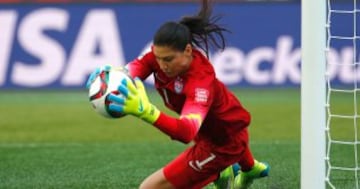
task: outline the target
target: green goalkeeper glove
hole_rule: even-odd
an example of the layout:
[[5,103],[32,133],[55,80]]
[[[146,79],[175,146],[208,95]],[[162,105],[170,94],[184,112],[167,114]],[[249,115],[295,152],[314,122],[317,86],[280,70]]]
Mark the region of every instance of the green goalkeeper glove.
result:
[[147,96],[144,85],[139,78],[135,78],[134,83],[129,79],[123,79],[117,90],[124,96],[112,94],[110,94],[107,99],[113,102],[109,106],[109,110],[113,111],[126,114],[130,114],[138,117],[149,123],[153,124],[157,120],[160,115],[160,111],[152,104],[150,102]]

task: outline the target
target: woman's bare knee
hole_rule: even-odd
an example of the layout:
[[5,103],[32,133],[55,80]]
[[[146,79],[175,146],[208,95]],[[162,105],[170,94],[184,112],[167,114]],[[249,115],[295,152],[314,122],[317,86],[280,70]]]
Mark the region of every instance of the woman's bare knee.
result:
[[174,189],[174,188],[170,182],[166,179],[163,173],[163,169],[160,169],[152,174],[143,181],[140,186],[139,189]]

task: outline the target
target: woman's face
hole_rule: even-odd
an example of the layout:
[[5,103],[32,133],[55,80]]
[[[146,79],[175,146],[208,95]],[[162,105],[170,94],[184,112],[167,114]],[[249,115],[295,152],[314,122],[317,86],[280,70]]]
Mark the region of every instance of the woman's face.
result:
[[169,77],[174,77],[179,75],[185,73],[188,69],[192,60],[192,47],[189,43],[184,50],[185,51],[178,51],[171,48],[167,46],[153,46],[153,52],[159,65],[161,70]]

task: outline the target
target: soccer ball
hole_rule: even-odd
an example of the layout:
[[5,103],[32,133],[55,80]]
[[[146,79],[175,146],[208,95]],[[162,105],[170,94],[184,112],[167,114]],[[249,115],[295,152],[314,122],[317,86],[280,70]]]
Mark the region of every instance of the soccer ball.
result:
[[107,118],[119,118],[125,116],[125,114],[120,113],[112,111],[109,108],[110,101],[107,100],[107,96],[111,93],[122,96],[117,89],[123,79],[128,78],[131,80],[129,76],[124,69],[111,68],[110,70],[104,70],[100,72],[92,82],[89,87],[89,99],[92,106],[96,112],[103,116]]

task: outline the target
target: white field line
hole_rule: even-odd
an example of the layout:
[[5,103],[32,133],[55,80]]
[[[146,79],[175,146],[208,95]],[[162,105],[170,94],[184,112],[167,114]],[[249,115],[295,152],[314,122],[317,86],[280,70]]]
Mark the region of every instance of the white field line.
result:
[[30,148],[47,147],[57,147],[64,146],[77,147],[81,147],[86,145],[87,144],[96,144],[94,143],[69,143],[65,142],[61,143],[59,142],[55,143],[47,142],[30,142],[28,143],[0,143],[0,148]]

